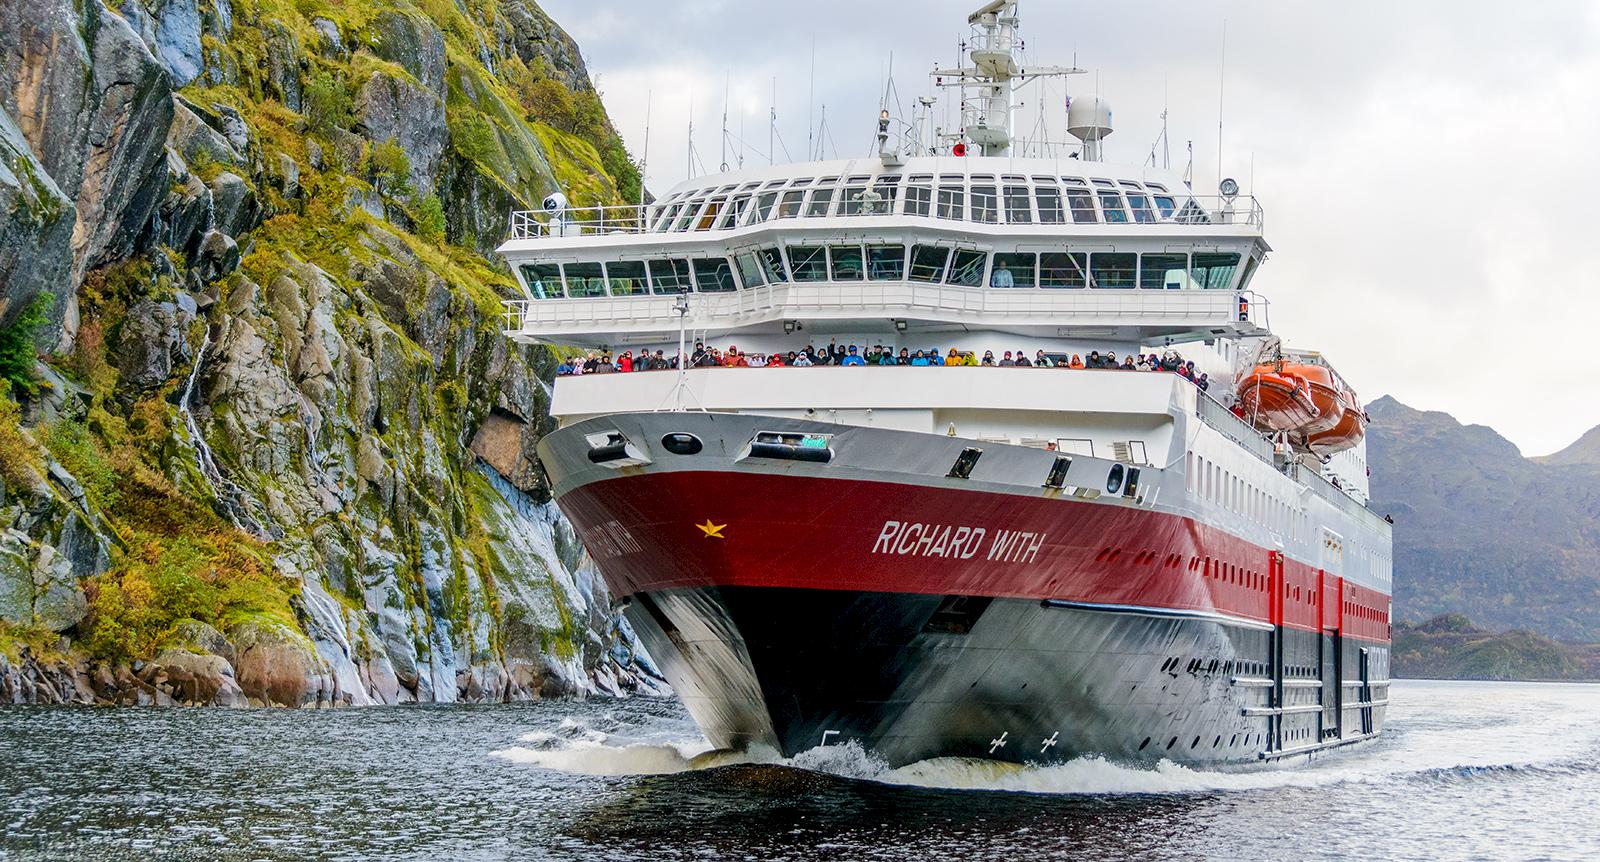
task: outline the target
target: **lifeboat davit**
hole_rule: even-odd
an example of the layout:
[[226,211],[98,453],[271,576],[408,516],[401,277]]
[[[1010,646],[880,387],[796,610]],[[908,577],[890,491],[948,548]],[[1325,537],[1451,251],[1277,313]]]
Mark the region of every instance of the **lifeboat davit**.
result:
[[1308,380],[1298,375],[1287,373],[1284,362],[1258,364],[1238,382],[1237,393],[1245,418],[1260,428],[1272,431],[1294,431],[1318,420],[1318,412]]
[[1327,457],[1355,446],[1362,440],[1369,418],[1361,406],[1353,390],[1346,387],[1339,392],[1343,410],[1340,420],[1331,429],[1307,436],[1306,445],[1315,455]]
[[1282,363],[1282,374],[1302,378],[1308,385],[1317,416],[1310,421],[1294,429],[1307,437],[1334,429],[1340,422],[1346,409],[1342,394],[1345,388],[1335,377],[1331,369],[1325,365],[1306,363]]

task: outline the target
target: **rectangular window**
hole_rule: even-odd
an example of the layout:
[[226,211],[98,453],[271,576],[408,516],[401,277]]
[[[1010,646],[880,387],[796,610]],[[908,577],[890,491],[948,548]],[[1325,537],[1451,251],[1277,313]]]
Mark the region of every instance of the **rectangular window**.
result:
[[740,278],[744,287],[748,289],[764,285],[764,280],[760,264],[755,253],[751,252],[745,252],[736,255],[735,260],[738,266]]
[[768,191],[760,194],[757,198],[756,206],[751,218],[751,223],[757,223],[765,221],[772,217],[779,195],[777,191]]
[[1150,205],[1149,200],[1144,194],[1130,191],[1127,196],[1133,212],[1135,223],[1154,223],[1156,219]]
[[734,197],[724,210],[722,216],[716,224],[716,229],[728,229],[739,225],[750,201],[750,195],[744,194]]
[[564,296],[562,279],[559,264],[523,264],[521,271],[529,293],[532,298],[537,300],[563,298]]
[[1169,219],[1173,216],[1176,210],[1174,199],[1166,195],[1155,195],[1154,200],[1157,210],[1160,219],[1164,220]]
[[905,268],[905,245],[876,245],[868,247],[868,278],[872,280],[892,280],[897,281],[903,279]]
[[911,185],[907,187],[905,197],[905,215],[924,216],[929,215],[932,192],[931,187]]
[[606,295],[605,284],[601,263],[568,263],[563,266],[570,298],[589,297],[600,297]]
[[972,221],[986,223],[995,223],[997,219],[996,187],[985,185],[971,187],[971,201]]
[[1089,192],[1085,190],[1068,189],[1067,194],[1073,222],[1078,224],[1099,223],[1099,218],[1093,200]]
[[1121,195],[1114,190],[1101,189],[1097,193],[1105,219],[1106,223],[1128,223],[1128,216],[1123,206]]
[[801,210],[805,192],[799,189],[792,189],[784,192],[777,210],[776,218],[797,218]]
[[915,245],[912,250],[909,278],[912,282],[937,283],[943,276],[951,251],[947,248],[922,245]]
[[711,201],[696,221],[695,230],[700,231],[709,230],[715,224],[716,218],[725,205],[726,199],[720,197]]
[[940,186],[939,191],[939,200],[937,217],[943,219],[962,220],[964,216],[964,193],[962,188],[958,186]]
[[729,292],[737,290],[731,267],[726,258],[702,258],[693,260],[696,287],[701,292]]
[[687,203],[680,214],[677,222],[672,229],[676,232],[687,231],[693,223],[696,216],[706,199],[701,196]]
[[987,256],[984,252],[972,250],[956,250],[947,280],[949,284],[972,287],[981,287]]
[[606,274],[611,296],[633,296],[647,293],[647,286],[644,261],[616,261],[605,264]]
[[779,249],[775,247],[767,247],[759,250],[759,261],[762,267],[764,276],[768,283],[775,284],[784,283],[788,281],[785,265]]
[[652,227],[653,231],[666,231],[670,229],[674,220],[681,209],[683,205],[680,203],[676,203],[667,207],[661,212]]
[[1040,286],[1046,288],[1087,288],[1087,254],[1064,252],[1052,253],[1048,252],[1040,254]]
[[1225,289],[1230,287],[1234,273],[1240,261],[1240,255],[1236,253],[1195,253],[1192,259],[1191,276],[1195,286],[1204,289]]
[[1038,210],[1039,222],[1043,224],[1057,224],[1065,222],[1065,216],[1061,194],[1057,186],[1037,186],[1034,191]]
[[1188,286],[1187,265],[1187,255],[1180,253],[1147,253],[1142,256],[1140,282],[1140,287],[1144,289],[1181,289]]
[[689,270],[687,261],[682,259],[665,259],[663,260],[650,260],[648,263],[653,292],[658,295],[665,294],[675,294],[690,288]]
[[1090,270],[1093,287],[1104,289],[1129,289],[1134,287],[1137,268],[1137,255],[1133,253],[1107,252],[1095,252],[1090,257],[1091,266]]
[[818,282],[827,280],[826,249],[822,246],[806,246],[794,245],[788,247],[788,255],[791,265],[794,282]]
[[1013,287],[1024,288],[1031,288],[1035,286],[1036,255],[1032,253],[995,253],[990,279],[990,287],[1005,288]]
[[861,186],[848,186],[843,189],[839,215],[844,216],[855,216],[863,214],[863,205],[867,187]]
[[847,281],[860,280],[864,277],[863,254],[860,246],[844,246],[836,245],[829,247],[832,277],[836,281]]
[[806,217],[822,217],[827,216],[831,205],[834,190],[830,188],[819,188],[812,191],[806,210]]
[[1027,186],[1015,186],[1009,185],[1004,187],[1006,214],[1006,221],[1010,224],[1032,224],[1032,216],[1029,190]]

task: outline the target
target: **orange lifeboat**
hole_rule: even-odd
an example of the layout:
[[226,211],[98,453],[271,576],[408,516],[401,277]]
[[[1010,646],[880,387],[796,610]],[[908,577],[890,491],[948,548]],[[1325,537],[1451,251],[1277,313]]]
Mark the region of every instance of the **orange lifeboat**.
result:
[[1237,393],[1245,418],[1263,429],[1274,431],[1288,431],[1298,429],[1316,421],[1318,413],[1309,384],[1304,378],[1287,372],[1282,361],[1256,365],[1238,382]]
[[1309,422],[1294,429],[1308,437],[1335,428],[1340,422],[1346,409],[1341,394],[1345,387],[1336,378],[1331,368],[1321,364],[1305,363],[1284,363],[1281,368],[1284,374],[1298,377],[1306,381],[1317,415]]
[[1330,429],[1308,436],[1306,443],[1313,453],[1322,457],[1327,457],[1355,446],[1362,440],[1369,419],[1352,389],[1346,387],[1339,392],[1343,409],[1340,421]]

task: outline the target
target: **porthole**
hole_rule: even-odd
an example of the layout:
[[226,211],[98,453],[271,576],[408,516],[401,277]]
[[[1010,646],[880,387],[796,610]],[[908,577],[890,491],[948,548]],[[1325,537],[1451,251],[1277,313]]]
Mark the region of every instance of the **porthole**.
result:
[[1122,487],[1125,474],[1125,470],[1122,464],[1113,464],[1108,473],[1106,484],[1106,490],[1108,494],[1117,495]]
[[1151,737],[1145,737],[1138,749],[1139,751],[1143,751],[1151,742]]
[[664,435],[661,441],[662,447],[673,454],[684,455],[694,455],[700,453],[703,448],[703,443],[696,435],[682,432],[675,432]]
[[1175,745],[1177,741],[1177,737],[1173,736],[1169,741],[1166,747],[1167,750],[1171,750]]

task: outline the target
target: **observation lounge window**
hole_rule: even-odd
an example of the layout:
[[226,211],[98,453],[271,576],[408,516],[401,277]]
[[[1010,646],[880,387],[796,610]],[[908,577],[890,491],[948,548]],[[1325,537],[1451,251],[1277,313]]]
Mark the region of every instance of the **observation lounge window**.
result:
[[779,195],[777,191],[769,191],[759,194],[754,212],[751,219],[751,223],[763,222],[772,217]]
[[827,280],[826,248],[822,246],[793,245],[788,247],[788,254],[792,269],[794,282],[818,282]]
[[653,293],[658,295],[679,293],[690,289],[690,279],[688,262],[683,259],[657,259],[648,261],[648,266]]
[[1029,190],[1027,186],[1019,185],[1006,185],[1004,189],[1004,194],[1007,224],[1029,224],[1033,221],[1032,216]]
[[530,296],[536,300],[564,298],[562,277],[559,265],[553,264],[524,264],[520,268]]
[[926,216],[930,214],[932,198],[931,175],[912,176],[906,189],[904,198],[905,202],[904,214],[914,216]]
[[777,209],[776,217],[781,219],[798,217],[802,209],[805,191],[801,189],[791,189],[783,193]]
[[1192,262],[1191,276],[1196,286],[1203,289],[1225,289],[1230,287],[1236,269],[1240,261],[1240,253],[1194,253]]
[[1040,224],[1057,224],[1065,222],[1065,215],[1061,193],[1059,188],[1052,184],[1048,186],[1040,185],[1035,187],[1035,193],[1039,219]]
[[855,281],[864,279],[864,264],[862,247],[853,245],[848,246],[837,245],[829,247],[829,255],[831,263],[831,273],[834,281]]
[[1036,255],[1032,253],[995,253],[990,279],[990,287],[1003,288],[1034,288],[1036,280]]
[[783,258],[778,248],[774,247],[766,247],[759,250],[758,254],[765,278],[771,284],[785,283],[789,280]]
[[609,289],[612,296],[633,296],[646,294],[648,290],[644,261],[614,261],[606,264],[605,268]]
[[733,198],[725,209],[721,218],[716,225],[716,229],[726,229],[738,226],[740,224],[750,199],[750,195],[742,194]]
[[736,255],[735,259],[743,285],[746,289],[762,286],[765,281],[760,264],[754,252],[745,252]]
[[1176,206],[1174,200],[1171,196],[1158,194],[1154,196],[1154,201],[1159,218],[1163,220],[1170,219],[1176,211]]
[[937,217],[943,219],[962,220],[964,216],[964,191],[962,187],[956,186],[940,186]]
[[720,197],[714,199],[708,204],[696,223],[695,231],[703,231],[711,229],[715,222],[717,216],[722,210],[726,202],[726,198]]
[[693,224],[695,216],[705,201],[703,196],[687,202],[680,214],[677,222],[672,229],[675,233],[685,231]]
[[1090,255],[1090,271],[1093,287],[1103,289],[1130,289],[1135,287],[1137,267],[1137,255],[1133,253],[1113,252],[1097,252]]
[[1156,217],[1145,194],[1129,191],[1127,197],[1132,209],[1135,223],[1155,223]]
[[991,185],[976,185],[971,188],[971,213],[973,221],[984,223],[995,223],[997,219],[997,199],[996,187]]
[[917,245],[912,248],[909,280],[916,282],[936,283],[941,280],[950,256],[950,249],[935,246]]
[[682,208],[683,203],[674,203],[663,209],[652,226],[653,231],[663,232],[670,229],[673,222]]
[[864,211],[864,200],[867,190],[866,186],[846,186],[841,196],[841,202],[838,214],[842,216],[856,216],[870,213]]
[[1182,253],[1147,253],[1142,256],[1141,264],[1140,287],[1144,289],[1182,289],[1190,286],[1187,273],[1188,263],[1187,255]]
[[1040,255],[1040,287],[1059,289],[1079,289],[1087,287],[1087,279],[1088,255],[1084,253],[1062,252],[1047,252]]
[[731,266],[726,258],[700,258],[693,260],[696,286],[700,292],[731,292],[737,289]]
[[564,271],[567,283],[569,298],[601,297],[606,295],[605,281],[601,264],[596,262],[593,263],[569,263],[564,265]]
[[1069,187],[1066,192],[1074,223],[1083,224],[1096,223],[1100,221],[1093,199],[1087,188],[1077,188]]
[[972,250],[956,250],[946,283],[954,285],[972,287],[981,287],[988,255],[983,252]]
[[805,213],[807,217],[823,217],[827,216],[832,202],[834,189],[830,188],[819,188],[812,191]]
[[867,272],[869,280],[902,280],[905,274],[905,245],[894,245],[868,245]]
[[1128,216],[1123,206],[1121,195],[1114,190],[1101,189],[1097,193],[1105,219],[1106,223],[1128,223]]

